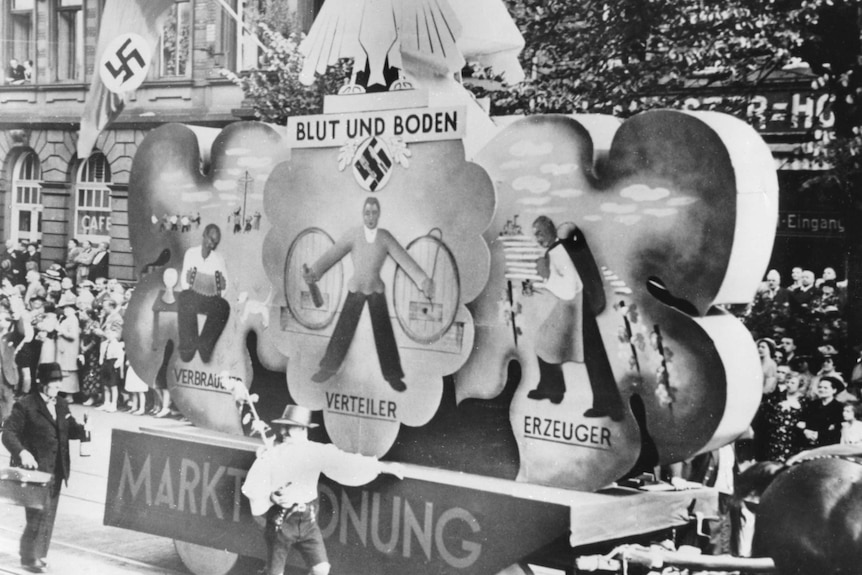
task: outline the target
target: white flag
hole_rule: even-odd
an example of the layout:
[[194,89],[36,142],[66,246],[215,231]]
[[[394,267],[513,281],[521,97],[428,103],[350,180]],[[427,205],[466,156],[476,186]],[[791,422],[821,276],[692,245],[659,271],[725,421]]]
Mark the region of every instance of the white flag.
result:
[[[81,120],[77,148],[78,158],[83,159],[88,157],[100,133],[122,112],[129,86],[137,86],[142,81],[154,52],[169,8],[174,4],[174,0],[107,0],[102,18],[96,52],[95,65]],[[113,80],[108,87],[103,80],[103,73]]]

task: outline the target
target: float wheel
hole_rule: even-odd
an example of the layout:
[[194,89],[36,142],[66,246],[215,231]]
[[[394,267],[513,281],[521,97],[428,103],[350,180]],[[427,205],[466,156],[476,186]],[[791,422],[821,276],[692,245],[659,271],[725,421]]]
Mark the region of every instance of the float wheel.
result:
[[182,541],[174,540],[175,549],[184,565],[195,575],[237,575],[247,573],[254,573],[263,563],[258,559],[240,555],[231,552]]

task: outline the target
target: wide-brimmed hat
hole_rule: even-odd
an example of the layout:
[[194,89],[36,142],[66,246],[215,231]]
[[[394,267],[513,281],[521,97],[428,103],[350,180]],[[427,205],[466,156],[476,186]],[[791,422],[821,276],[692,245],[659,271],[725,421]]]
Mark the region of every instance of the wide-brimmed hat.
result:
[[37,378],[39,382],[44,384],[53,381],[62,380],[64,376],[59,364],[55,362],[50,363],[44,363],[39,365],[37,371]]
[[818,352],[825,358],[834,356],[839,354],[837,350],[832,344],[829,344],[818,347]]
[[58,266],[51,265],[42,275],[45,279],[50,280],[61,280],[65,275],[64,270]]
[[756,343],[759,344],[762,342],[766,344],[769,349],[770,356],[774,354],[777,346],[774,339],[767,337],[759,338]]
[[313,428],[319,426],[311,421],[312,411],[299,405],[287,405],[284,410],[283,415],[279,418],[272,421],[273,424],[277,424],[297,426],[309,428]]
[[836,392],[839,393],[846,388],[846,383],[840,378],[835,376],[828,375],[819,377],[819,381],[829,381],[832,385]]

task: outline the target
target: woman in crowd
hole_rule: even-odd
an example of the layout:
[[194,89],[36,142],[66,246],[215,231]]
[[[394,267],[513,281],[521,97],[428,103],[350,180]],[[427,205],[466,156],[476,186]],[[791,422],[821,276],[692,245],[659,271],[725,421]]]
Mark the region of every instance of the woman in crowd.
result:
[[844,420],[842,424],[841,439],[841,444],[862,444],[862,421],[857,420],[857,411],[859,408],[859,404],[854,405],[846,404],[843,409],[843,416]]
[[757,347],[760,358],[763,375],[763,394],[771,394],[774,390],[777,383],[777,366],[773,358],[776,347],[775,342],[770,338],[761,338],[757,343]]
[[56,363],[56,347],[58,320],[56,313],[55,305],[50,301],[45,301],[43,311],[35,327],[36,331],[36,337],[41,343],[38,359],[38,364],[52,363]]
[[60,393],[72,403],[74,397],[80,390],[78,372],[78,358],[80,350],[80,326],[77,314],[75,295],[71,293],[64,293],[58,303],[60,317],[57,329],[56,360],[63,374],[63,379],[60,386]]
[[129,396],[130,404],[129,413],[135,415],[143,415],[146,411],[146,393],[149,389],[148,385],[134,372],[130,365],[126,365],[125,378],[125,391]]
[[791,368],[799,374],[800,378],[800,386],[802,394],[809,400],[816,397],[816,392],[815,375],[812,370],[811,359],[807,356],[797,356],[791,363]]
[[804,449],[806,444],[802,431],[798,426],[803,408],[808,400],[802,393],[799,374],[791,371],[787,376],[785,382],[785,397],[779,401],[769,402],[763,405],[763,442],[765,450],[764,459],[779,462],[783,462]]
[[835,398],[845,387],[843,381],[833,376],[822,376],[817,383],[817,398],[806,405],[801,414],[798,427],[802,430],[809,447],[818,447],[840,443],[844,404]]
[[82,325],[80,353],[82,357],[81,380],[83,393],[85,397],[84,405],[92,405],[101,399],[102,389],[99,360],[101,339],[97,333],[99,324],[97,313],[88,306],[79,313]]

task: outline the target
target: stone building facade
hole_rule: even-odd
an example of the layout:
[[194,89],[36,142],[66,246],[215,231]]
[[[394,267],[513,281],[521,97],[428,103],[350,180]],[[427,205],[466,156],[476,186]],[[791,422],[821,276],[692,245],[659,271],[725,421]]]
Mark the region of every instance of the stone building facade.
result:
[[[220,128],[235,120],[242,103],[242,91],[223,77],[221,68],[239,71],[251,66],[257,59],[257,48],[230,12],[245,16],[259,0],[178,0],[171,9],[145,82],[130,97],[123,114],[99,137],[89,158],[76,157],[79,123],[95,64],[96,43],[105,0],[0,0],[0,53],[5,71],[0,83],[0,238],[7,241],[40,242],[43,269],[55,261],[63,261],[69,239],[110,243],[110,275],[130,283],[136,280],[128,233],[127,207],[130,170],[138,145],[150,130],[169,121]],[[302,26],[308,28],[320,0],[290,0],[288,4]],[[12,81],[9,62],[14,58],[21,64],[32,61],[32,76],[24,82]]]

